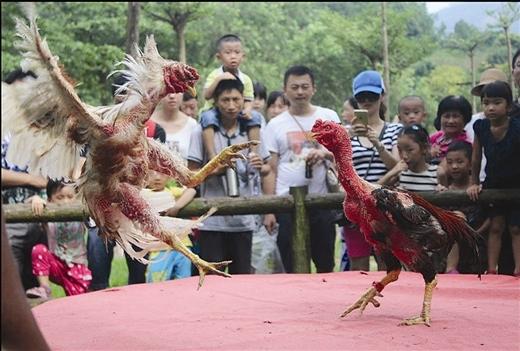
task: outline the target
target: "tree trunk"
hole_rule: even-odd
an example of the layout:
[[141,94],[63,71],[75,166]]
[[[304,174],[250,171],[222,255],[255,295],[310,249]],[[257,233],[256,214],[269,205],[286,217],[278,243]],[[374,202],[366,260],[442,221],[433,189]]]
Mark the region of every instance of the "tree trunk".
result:
[[[474,87],[476,83],[476,74],[474,64],[474,52],[472,51],[471,50],[469,54],[470,58],[470,65],[472,77],[472,87]],[[472,108],[473,114],[477,113],[476,104],[476,98],[473,94],[472,97]]]
[[386,2],[381,2],[382,18],[382,24],[383,46],[384,73],[385,95],[386,106],[390,106],[390,70],[389,63],[388,44],[387,25],[386,6]]
[[137,48],[139,41],[139,23],[140,11],[141,7],[140,2],[128,2],[127,27],[126,53],[129,54],[135,58],[137,57]]
[[179,61],[185,63],[186,63],[186,54],[185,33],[185,24],[180,25],[179,23],[174,29],[176,33],[178,41],[179,57]]
[[509,83],[511,87],[514,87],[513,83],[512,70],[513,70],[512,63],[512,49],[511,40],[509,34],[509,27],[505,26],[507,27],[503,27],[505,34],[506,41],[507,45],[508,55],[508,60],[509,74],[508,72],[509,79]]

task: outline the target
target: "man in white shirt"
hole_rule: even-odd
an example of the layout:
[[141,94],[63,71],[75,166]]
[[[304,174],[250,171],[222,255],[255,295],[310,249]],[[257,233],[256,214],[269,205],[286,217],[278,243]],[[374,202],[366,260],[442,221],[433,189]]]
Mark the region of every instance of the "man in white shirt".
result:
[[[284,78],[284,92],[290,103],[289,109],[270,121],[267,125],[263,135],[265,144],[271,155],[270,164],[276,175],[275,189],[264,189],[265,194],[288,195],[290,187],[303,186],[308,186],[309,193],[323,194],[328,192],[326,184],[326,162],[333,162],[333,155],[323,147],[312,140],[309,132],[317,119],[328,120],[341,123],[337,113],[332,110],[311,104],[311,100],[316,91],[313,72],[306,66],[293,66],[286,71]],[[317,210],[309,214],[311,229],[311,255],[318,272],[331,272],[334,267],[334,254],[335,232],[334,213],[329,210]],[[293,220],[291,214],[279,214],[275,217],[280,225],[278,240],[278,244],[286,272],[293,272],[292,261],[291,241]]]

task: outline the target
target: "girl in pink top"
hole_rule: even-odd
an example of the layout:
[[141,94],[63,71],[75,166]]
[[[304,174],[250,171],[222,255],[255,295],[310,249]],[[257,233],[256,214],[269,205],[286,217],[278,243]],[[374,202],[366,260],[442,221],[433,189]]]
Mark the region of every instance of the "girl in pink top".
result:
[[467,137],[464,127],[471,119],[472,113],[472,107],[468,100],[462,96],[455,96],[451,95],[442,99],[438,107],[437,116],[434,122],[434,126],[438,131],[430,136],[432,164],[439,164],[438,171],[439,183],[447,187],[448,181],[446,174],[445,157],[449,146],[452,142],[460,140],[471,143]]

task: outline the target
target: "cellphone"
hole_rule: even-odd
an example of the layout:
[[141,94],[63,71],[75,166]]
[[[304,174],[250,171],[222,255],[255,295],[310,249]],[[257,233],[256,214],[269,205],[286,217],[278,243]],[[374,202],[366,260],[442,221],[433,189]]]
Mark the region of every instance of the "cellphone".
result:
[[354,113],[356,117],[353,122],[355,124],[362,124],[366,126],[368,125],[368,110],[364,109],[354,109]]

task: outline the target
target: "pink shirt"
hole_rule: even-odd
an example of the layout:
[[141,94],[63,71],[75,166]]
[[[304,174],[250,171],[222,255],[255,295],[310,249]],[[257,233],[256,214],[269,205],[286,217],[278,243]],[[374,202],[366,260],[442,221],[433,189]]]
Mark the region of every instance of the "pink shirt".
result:
[[459,134],[453,138],[445,138],[444,131],[439,131],[431,135],[429,139],[431,146],[438,145],[440,146],[440,155],[437,157],[442,160],[446,155],[449,145],[454,141],[458,141],[458,140],[467,142],[471,144],[471,142],[467,136],[465,131],[463,131]]

